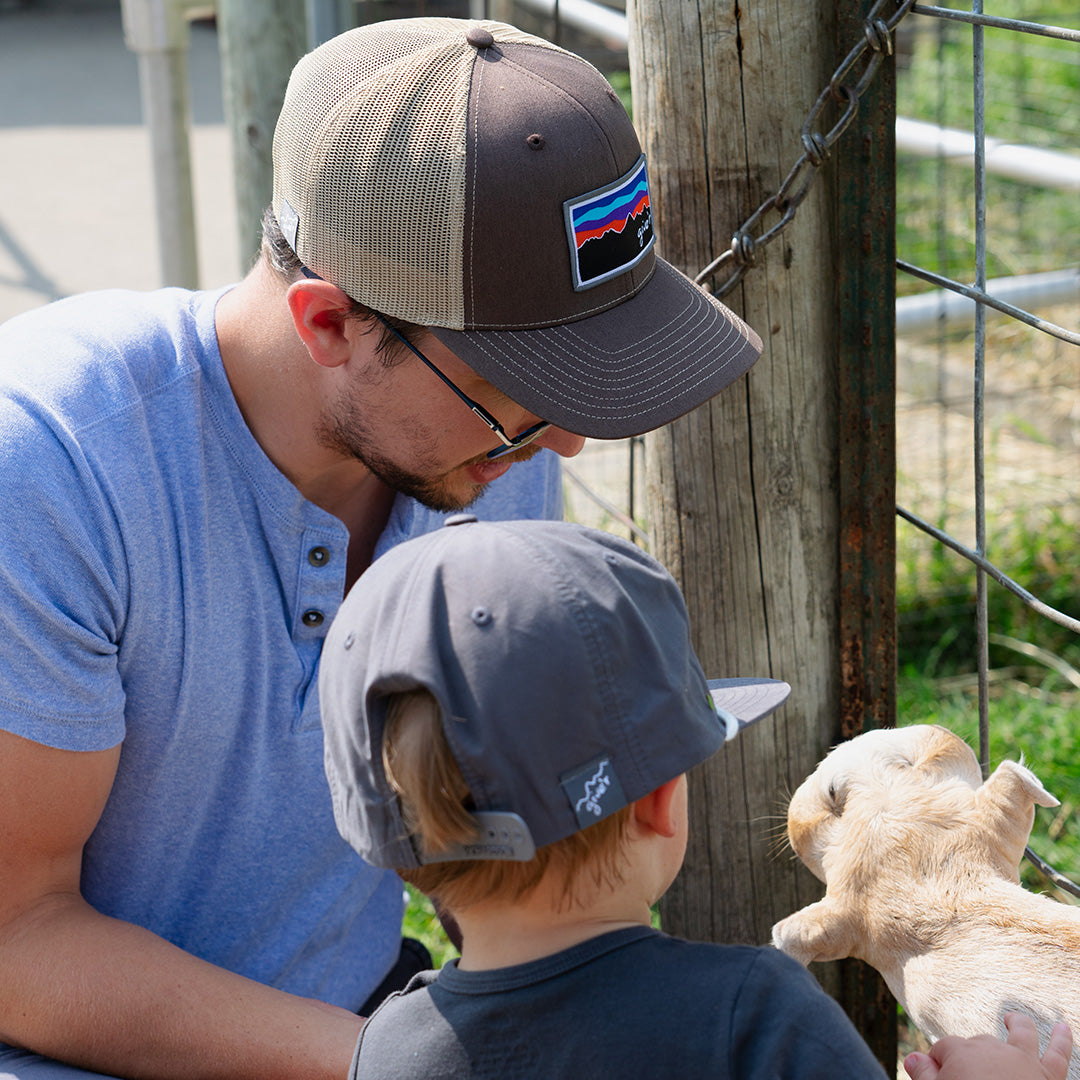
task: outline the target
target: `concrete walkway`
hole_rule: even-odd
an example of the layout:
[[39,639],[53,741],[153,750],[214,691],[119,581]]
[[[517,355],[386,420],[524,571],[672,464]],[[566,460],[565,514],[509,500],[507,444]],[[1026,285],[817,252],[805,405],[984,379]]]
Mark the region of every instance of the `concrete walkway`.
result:
[[[119,0],[0,0],[0,320],[71,293],[106,287],[157,288],[160,284],[148,130],[142,125],[137,60],[124,44]],[[240,277],[233,185],[227,134],[224,125],[216,29],[208,22],[192,24],[189,60],[192,118],[192,154],[201,286],[212,287]]]

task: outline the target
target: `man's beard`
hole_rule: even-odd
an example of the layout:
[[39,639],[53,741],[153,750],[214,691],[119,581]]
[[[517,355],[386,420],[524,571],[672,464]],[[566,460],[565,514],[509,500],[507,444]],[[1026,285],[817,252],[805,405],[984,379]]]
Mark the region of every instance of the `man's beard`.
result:
[[[358,461],[390,488],[412,498],[430,509],[441,512],[461,511],[474,504],[486,489],[486,485],[474,484],[474,489],[465,499],[452,491],[445,473],[430,478],[404,469],[376,449],[357,402],[343,399],[336,410],[325,409],[316,430],[316,437],[322,446]],[[424,433],[414,433],[416,445],[432,456],[436,442]],[[540,451],[541,447],[529,445],[512,454],[515,463],[527,460]],[[457,468],[487,461],[485,455],[461,463]]]

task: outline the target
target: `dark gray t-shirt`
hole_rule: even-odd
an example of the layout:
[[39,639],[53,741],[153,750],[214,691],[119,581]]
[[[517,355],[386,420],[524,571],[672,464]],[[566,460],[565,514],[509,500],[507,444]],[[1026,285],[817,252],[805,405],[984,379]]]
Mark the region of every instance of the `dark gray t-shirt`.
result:
[[882,1080],[885,1073],[837,1003],[827,996],[806,969],[772,948],[691,943],[642,927],[612,932],[540,961],[492,971],[460,971],[454,963],[437,973],[421,973],[402,993],[391,996],[370,1018],[357,1045],[350,1076],[356,1080],[576,1080],[709,1077],[718,1080],[798,1080],[825,1077]]

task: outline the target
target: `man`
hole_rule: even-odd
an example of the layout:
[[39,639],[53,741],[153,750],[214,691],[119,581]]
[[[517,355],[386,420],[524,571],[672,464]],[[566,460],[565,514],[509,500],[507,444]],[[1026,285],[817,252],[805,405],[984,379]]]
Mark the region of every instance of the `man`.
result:
[[661,425],[701,403],[748,369],[762,347],[754,332],[655,256],[644,158],[628,119],[606,81],[583,60],[502,24],[428,19],[377,24],[339,36],[300,61],[292,76],[275,137],[275,196],[262,258],[238,286],[218,292],[90,293],[17,318],[0,331],[0,971],[0,1077],[320,1077],[344,1075],[371,996],[398,961],[402,897],[398,878],[366,864],[337,836],[323,770],[316,674],[324,635],[349,586],[375,557],[468,504],[480,519],[558,515],[558,456],[578,453],[585,437],[619,438]]

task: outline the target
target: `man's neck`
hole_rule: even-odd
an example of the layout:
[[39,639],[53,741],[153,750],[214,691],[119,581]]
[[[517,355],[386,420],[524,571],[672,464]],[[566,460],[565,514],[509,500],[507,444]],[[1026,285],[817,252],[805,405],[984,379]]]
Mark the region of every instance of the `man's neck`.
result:
[[376,543],[388,520],[395,493],[360,463],[322,445],[316,435],[323,406],[318,370],[294,328],[282,283],[261,261],[236,288],[223,295],[216,312],[217,335],[224,368],[244,420],[266,455],[307,499],[342,520],[350,532],[348,584],[370,563]]

